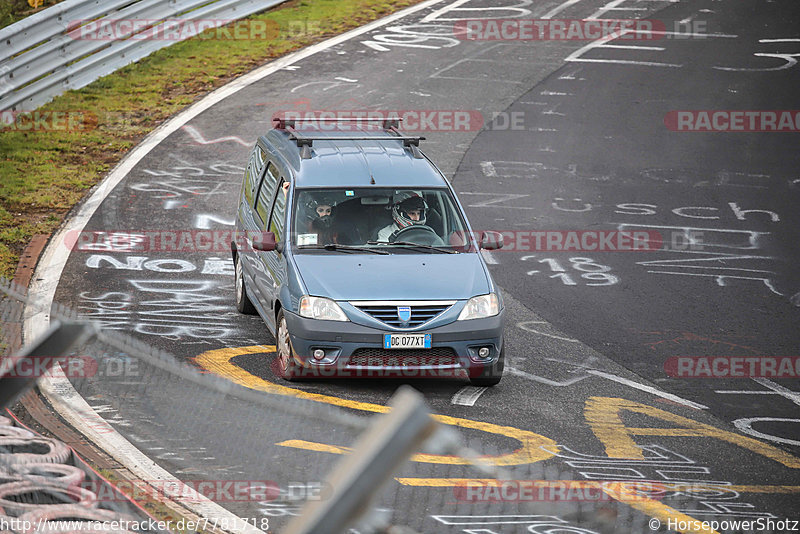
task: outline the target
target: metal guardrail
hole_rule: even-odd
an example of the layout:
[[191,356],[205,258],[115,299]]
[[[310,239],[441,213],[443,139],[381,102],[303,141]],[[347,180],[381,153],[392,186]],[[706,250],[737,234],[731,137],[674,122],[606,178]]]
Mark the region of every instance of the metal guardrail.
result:
[[[218,26],[276,6],[286,0],[65,0],[65,1],[0,30],[0,110],[30,111],[48,102],[65,91],[79,88],[180,40],[163,40],[142,38],[152,27],[169,19],[177,19],[188,22],[214,18],[215,24],[208,27]],[[77,25],[84,23],[108,24],[121,19],[142,22],[141,27],[131,23],[129,30],[113,40],[76,38]]]
[[[169,502],[208,521],[201,529],[219,533],[263,534],[267,528],[295,534],[340,534],[355,526],[365,534],[389,531],[413,534],[418,531],[407,525],[418,500],[430,500],[411,491],[403,501],[396,498],[397,487],[386,484],[394,477],[408,472],[408,461],[415,452],[463,458],[477,476],[511,478],[499,467],[490,465],[465,446],[460,431],[440,425],[430,413],[421,394],[403,385],[390,400],[388,413],[362,417],[337,406],[265,390],[260,391],[199,370],[195,366],[118,331],[109,329],[59,304],[48,305],[19,286],[0,278],[0,411],[37,383],[41,392],[67,422],[115,459],[134,454],[135,448],[122,435],[131,424],[125,421],[117,428],[95,414],[98,400],[118,399],[130,407],[137,403],[144,411],[137,431],[150,437],[134,437],[152,453],[171,447],[157,459],[174,458],[180,464],[192,449],[223,465],[183,464],[180,479],[157,466],[153,459],[139,459],[140,469],[131,471],[139,480],[126,486],[133,501]],[[38,447],[23,448],[22,438],[35,439],[28,431],[5,428],[12,423],[0,413],[0,532],[23,534],[34,530],[10,527],[40,520],[71,519],[91,521],[112,520],[129,515],[128,498],[120,488],[102,486],[104,481],[65,479],[62,467],[45,481],[39,472],[29,473],[13,466],[19,463],[51,464],[65,462],[70,449],[55,440],[34,439]],[[306,428],[305,437],[318,440],[335,435],[343,446],[352,446],[352,454],[316,457],[312,464],[285,440],[298,428]],[[46,311],[52,321],[48,330],[23,343],[21,323]],[[305,481],[318,490],[295,497],[279,490]],[[211,447],[194,448],[185,440],[202,434]],[[126,362],[127,371],[105,373],[111,361]],[[232,402],[233,412],[217,412],[222,402]],[[156,401],[160,391],[170,391],[168,402]],[[121,450],[109,449],[110,435]],[[237,426],[243,430],[234,437],[230,432]],[[397,519],[385,514],[397,509]],[[278,523],[290,522],[284,531]],[[107,414],[111,404],[102,404]]]

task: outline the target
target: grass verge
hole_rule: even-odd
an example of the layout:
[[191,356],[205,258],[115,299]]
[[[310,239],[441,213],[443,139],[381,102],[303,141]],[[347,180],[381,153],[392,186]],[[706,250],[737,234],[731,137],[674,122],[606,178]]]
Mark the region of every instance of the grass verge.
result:
[[[38,110],[42,113],[67,113],[80,110],[97,121],[96,127],[83,131],[26,131],[5,127],[0,132],[0,276],[12,277],[22,250],[33,235],[39,233],[49,234],[57,228],[70,208],[149,132],[171,116],[214,89],[270,60],[372,21],[414,4],[422,0],[293,0],[266,12],[250,17],[281,29],[274,38],[261,40],[211,40],[200,37],[177,43],[97,81],[82,89],[66,93]],[[307,30],[301,34],[282,30],[298,27],[299,20]]]
[[63,0],[3,0],[0,4],[0,28],[10,25],[32,14],[52,6]]

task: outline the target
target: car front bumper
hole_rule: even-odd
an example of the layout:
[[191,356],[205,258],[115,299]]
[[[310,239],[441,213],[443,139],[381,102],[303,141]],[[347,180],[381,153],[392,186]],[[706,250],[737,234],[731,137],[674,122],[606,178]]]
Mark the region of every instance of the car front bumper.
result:
[[[300,367],[300,376],[316,377],[389,378],[407,378],[480,376],[484,369],[495,364],[500,356],[503,346],[503,309],[500,314],[491,318],[456,321],[434,328],[409,331],[375,328],[351,322],[324,321],[305,318],[284,310],[296,362]],[[384,334],[424,333],[432,335],[431,349],[383,349]],[[478,356],[478,350],[483,347],[489,348],[489,355],[483,359]],[[322,350],[325,354],[321,360],[312,357],[315,350]]]

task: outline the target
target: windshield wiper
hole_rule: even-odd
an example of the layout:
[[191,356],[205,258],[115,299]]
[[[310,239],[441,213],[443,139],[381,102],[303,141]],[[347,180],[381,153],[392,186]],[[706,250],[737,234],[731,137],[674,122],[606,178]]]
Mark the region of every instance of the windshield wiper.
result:
[[432,250],[444,253],[453,254],[458,253],[458,251],[437,246],[427,245],[404,241],[386,242],[372,241],[368,241],[367,244],[373,245],[377,245],[392,246],[397,245],[405,247],[412,247],[421,248],[427,250]]
[[336,244],[332,243],[330,243],[323,245],[301,245],[297,247],[300,249],[321,249],[335,251],[364,251],[379,254],[389,254],[389,252],[375,247],[368,247]]

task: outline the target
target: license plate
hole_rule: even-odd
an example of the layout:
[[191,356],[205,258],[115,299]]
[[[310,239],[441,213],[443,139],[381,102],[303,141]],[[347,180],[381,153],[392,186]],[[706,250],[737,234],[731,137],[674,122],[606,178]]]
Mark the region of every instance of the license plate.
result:
[[385,334],[383,345],[384,349],[431,349],[432,334]]

